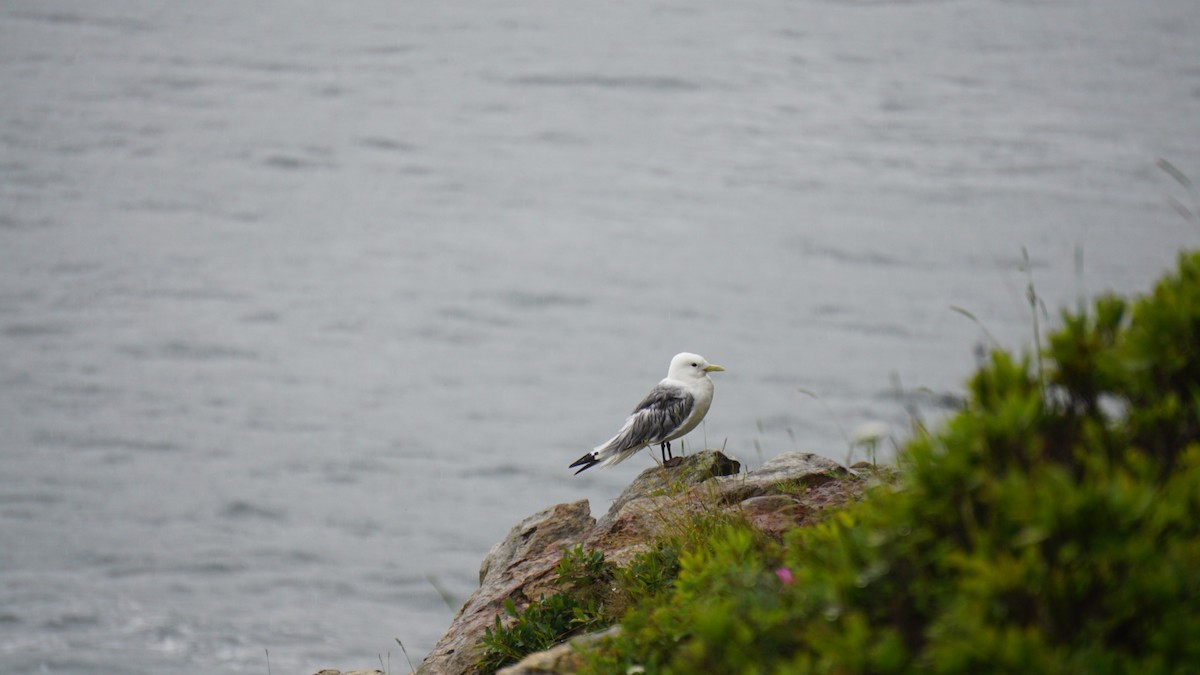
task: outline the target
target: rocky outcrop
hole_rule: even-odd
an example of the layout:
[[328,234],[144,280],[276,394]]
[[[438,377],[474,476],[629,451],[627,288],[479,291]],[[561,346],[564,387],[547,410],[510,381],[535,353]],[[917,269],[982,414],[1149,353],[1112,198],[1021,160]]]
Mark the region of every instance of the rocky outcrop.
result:
[[[485,556],[480,568],[480,588],[469,598],[417,671],[418,675],[475,673],[479,654],[475,645],[503,611],[504,601],[511,598],[518,609],[557,590],[555,568],[565,549],[580,545],[603,552],[607,560],[623,566],[659,536],[684,523],[696,509],[734,509],[766,532],[779,533],[818,518],[822,510],[856,498],[861,494],[861,481],[851,480],[856,474],[833,461],[810,453],[785,453],[751,472],[740,474],[740,464],[719,452],[707,450],[687,457],[671,468],[653,467],[642,472],[598,522],[592,517],[587,500],[552,506],[522,520]],[[537,655],[547,664],[572,657],[570,644]],[[513,673],[569,672],[571,668],[534,664]]]

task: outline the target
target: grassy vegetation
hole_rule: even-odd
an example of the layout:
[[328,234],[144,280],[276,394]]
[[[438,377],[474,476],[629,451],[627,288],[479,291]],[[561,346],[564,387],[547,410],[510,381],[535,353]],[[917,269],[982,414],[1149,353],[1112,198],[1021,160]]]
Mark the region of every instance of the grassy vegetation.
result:
[[1176,271],[1135,302],[1109,296],[1061,317],[1061,326],[1036,353],[1019,355],[997,350],[970,381],[967,405],[938,431],[918,436],[902,450],[900,478],[872,489],[867,498],[817,525],[793,530],[779,542],[735,517],[709,518],[703,512],[625,569],[612,569],[593,553],[572,551],[559,570],[565,600],[544,599],[484,640],[489,650],[528,641],[517,634],[538,623],[546,640],[557,641],[562,624],[545,619],[546,610],[570,615],[566,632],[621,621],[623,633],[588,653],[585,672],[892,673],[1033,672],[1194,673],[1200,661],[1200,449],[1200,254],[1183,254]]
[[506,612],[513,620],[506,623],[497,617],[494,627],[487,630],[480,644],[483,654],[480,665],[483,672],[490,672],[521,659],[528,654],[546,649],[576,634],[608,626],[616,620],[633,599],[643,600],[661,593],[669,587],[678,569],[674,549],[659,545],[636,557],[628,567],[619,569],[605,560],[603,552],[577,547],[564,551],[563,557],[556,569],[558,592],[532,602],[522,611],[518,611],[510,599],[506,604]]

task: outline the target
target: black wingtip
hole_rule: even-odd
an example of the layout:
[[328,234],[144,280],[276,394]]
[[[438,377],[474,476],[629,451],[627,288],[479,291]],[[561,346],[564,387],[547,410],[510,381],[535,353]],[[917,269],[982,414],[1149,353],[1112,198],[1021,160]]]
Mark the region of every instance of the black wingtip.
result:
[[587,453],[569,466],[569,468],[574,468],[578,466],[583,466],[574,474],[576,475],[589,468],[598,464],[600,460],[594,457],[593,453]]

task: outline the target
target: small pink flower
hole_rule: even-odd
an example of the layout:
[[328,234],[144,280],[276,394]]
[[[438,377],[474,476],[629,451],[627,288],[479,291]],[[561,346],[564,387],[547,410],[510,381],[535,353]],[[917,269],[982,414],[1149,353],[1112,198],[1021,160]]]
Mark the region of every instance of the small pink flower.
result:
[[785,567],[781,567],[774,571],[783,585],[791,585],[794,581],[794,576],[790,569]]

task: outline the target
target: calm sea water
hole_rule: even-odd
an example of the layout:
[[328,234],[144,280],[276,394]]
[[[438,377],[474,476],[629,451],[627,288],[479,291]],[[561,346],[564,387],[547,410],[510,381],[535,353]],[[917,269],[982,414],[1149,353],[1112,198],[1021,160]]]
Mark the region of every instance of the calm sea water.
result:
[[209,2],[6,0],[0,10],[0,672],[267,673],[307,673],[326,667],[404,669],[397,636],[418,660],[446,627],[456,606],[474,589],[480,558],[520,518],[549,504],[588,497],[598,513],[650,459],[648,452],[614,469],[572,477],[566,465],[609,435],[679,350],[697,351],[723,366],[712,412],[686,444],[722,447],[751,465],[793,448],[845,459],[843,432],[878,419],[903,432],[907,413],[897,390],[957,393],[986,331],[949,308],[964,307],[1005,346],[1030,341],[1029,275],[1051,309],[1103,291],[1144,291],[1200,233],[1168,205],[1189,196],[1155,165],[1163,157],[1200,179],[1200,7],[1194,0],[618,2],[614,3]]

